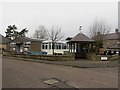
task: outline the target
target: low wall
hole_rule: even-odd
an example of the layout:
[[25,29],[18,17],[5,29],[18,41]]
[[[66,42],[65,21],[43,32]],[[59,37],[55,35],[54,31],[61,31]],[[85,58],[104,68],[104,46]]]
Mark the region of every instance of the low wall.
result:
[[[87,54],[87,59],[94,60],[101,60],[102,55],[97,55],[94,53],[91,53]],[[108,60],[118,60],[120,57],[120,56],[116,54],[114,55],[107,55]]]
[[109,55],[108,58],[110,60],[116,60],[120,59],[120,55],[114,54],[116,55]]
[[[68,61],[75,60],[75,53],[69,53],[66,55],[33,55],[21,54],[17,54],[9,52],[10,53],[4,54],[3,55],[7,56],[11,56],[24,58],[37,59],[44,60],[57,61]],[[97,60],[97,61],[101,60],[101,55],[97,55],[94,53],[91,53],[87,54],[87,59],[92,60]],[[120,55],[107,55],[109,61],[110,60],[118,60],[120,57]]]
[[24,55],[20,54],[22,55],[15,54],[13,55],[8,55],[11,56],[24,58],[37,59],[44,60],[57,61],[66,61],[75,60],[74,56],[70,55]]
[[100,56],[96,55],[96,53],[92,52],[94,53],[90,52],[92,53],[87,53],[87,59],[94,60],[100,60]]

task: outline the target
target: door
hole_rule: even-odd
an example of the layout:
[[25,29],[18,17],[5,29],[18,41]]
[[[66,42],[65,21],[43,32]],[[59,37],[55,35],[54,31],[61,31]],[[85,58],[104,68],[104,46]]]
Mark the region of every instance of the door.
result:
[[20,44],[16,44],[16,52],[19,53],[20,51]]

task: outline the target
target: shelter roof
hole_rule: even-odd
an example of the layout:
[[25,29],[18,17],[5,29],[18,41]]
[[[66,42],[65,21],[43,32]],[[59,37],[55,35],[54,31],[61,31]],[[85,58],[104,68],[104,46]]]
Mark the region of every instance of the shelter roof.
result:
[[93,42],[95,41],[89,38],[89,37],[82,33],[78,33],[77,35],[70,40],[70,42]]

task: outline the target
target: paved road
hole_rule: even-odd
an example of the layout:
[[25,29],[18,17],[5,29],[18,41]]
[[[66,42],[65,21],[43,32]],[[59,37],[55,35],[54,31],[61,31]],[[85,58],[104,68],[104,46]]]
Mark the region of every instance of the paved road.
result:
[[[118,86],[118,75],[117,71],[118,69],[117,67],[111,68],[84,68],[86,69],[80,68],[76,68],[65,66],[55,65],[51,64],[39,63],[23,61],[18,60],[14,58],[15,59],[5,58],[4,56],[3,61],[3,73],[2,82],[3,88],[64,88],[68,87],[73,88],[71,87],[80,88],[117,88]],[[53,79],[59,81],[58,83],[52,84],[51,85],[49,84],[44,83],[44,81],[49,80],[50,80]]]

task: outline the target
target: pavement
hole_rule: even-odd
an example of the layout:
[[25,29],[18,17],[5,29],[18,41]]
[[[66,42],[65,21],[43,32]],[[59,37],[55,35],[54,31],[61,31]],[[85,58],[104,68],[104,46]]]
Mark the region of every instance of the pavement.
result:
[[5,88],[117,88],[118,86],[118,67],[97,68],[78,68],[61,65],[50,64],[44,63],[36,63],[32,62],[24,61],[24,58],[20,58],[22,59],[16,57],[12,58],[8,57],[3,57],[2,60],[2,76],[3,74],[2,81],[2,87]]
[[[99,61],[95,60],[97,61],[87,60],[81,59],[73,61],[55,61],[41,60],[35,59],[21,58],[17,57],[18,58],[15,60],[21,60],[35,62],[41,63],[54,64],[58,65],[69,66],[79,68],[101,68],[114,67],[118,67],[118,60],[110,61]],[[10,57],[8,58],[14,58],[12,59],[17,58],[15,57]]]

